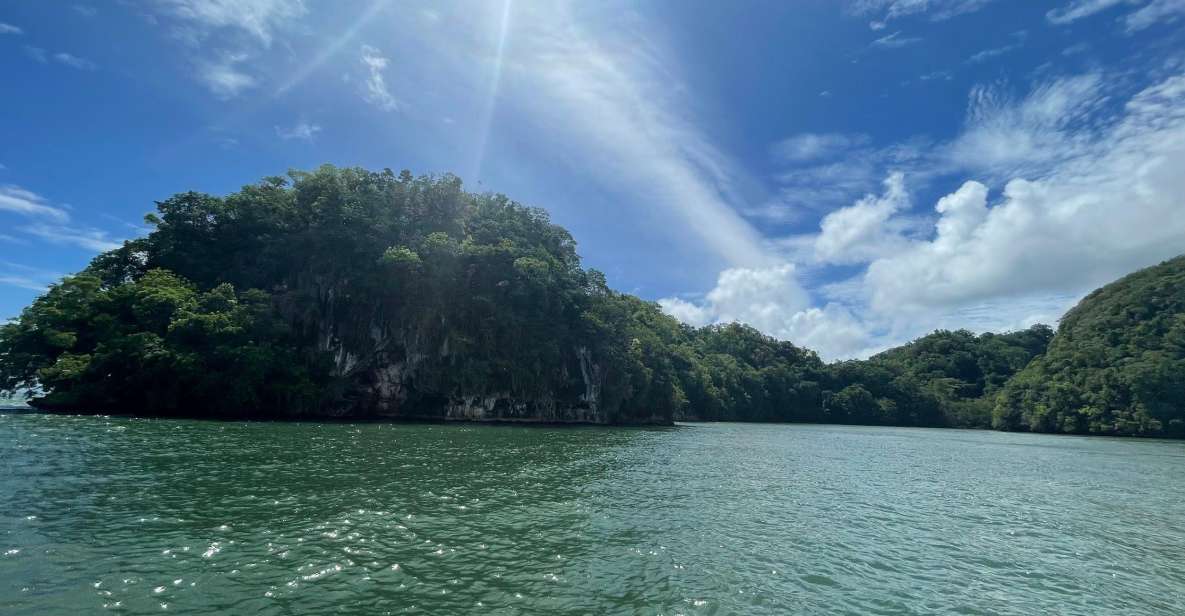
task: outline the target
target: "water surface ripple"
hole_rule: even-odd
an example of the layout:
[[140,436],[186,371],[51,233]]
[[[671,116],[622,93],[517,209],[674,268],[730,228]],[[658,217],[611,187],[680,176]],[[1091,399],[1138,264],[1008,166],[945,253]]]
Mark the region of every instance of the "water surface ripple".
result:
[[88,613],[285,614],[308,613],[545,614],[1185,614],[1185,445],[1179,442],[1081,438],[983,432],[823,426],[695,424],[666,429],[508,427],[468,425],[237,423],[0,413],[0,612],[7,615]]

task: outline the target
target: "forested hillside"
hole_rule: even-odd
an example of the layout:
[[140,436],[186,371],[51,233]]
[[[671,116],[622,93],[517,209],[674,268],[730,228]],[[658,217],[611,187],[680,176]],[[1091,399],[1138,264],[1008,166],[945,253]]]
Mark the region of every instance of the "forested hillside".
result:
[[[1156,433],[1179,430],[1182,350],[1182,280],[1180,260],[1098,291],[1067,316],[1056,337],[1046,325],[1002,335],[942,330],[866,360],[826,364],[813,352],[738,323],[691,328],[663,313],[656,304],[610,290],[602,273],[582,268],[574,240],[541,210],[525,207],[500,195],[467,193],[456,176],[430,177],[329,167],[267,179],[225,197],[183,192],[157,204],[152,233],[95,258],[87,269],[57,284],[0,331],[0,392],[32,391],[31,405],[50,410],[225,417],[367,417],[613,423],[668,423],[675,419],[851,423],[881,425],[983,427],[1083,432]],[[1111,376],[1083,376],[1082,368],[1099,369]]]
[[993,425],[999,429],[1081,433],[1185,436],[1185,257],[1179,257],[1132,274],[1094,291],[1064,316],[1047,353],[1020,372],[1004,388],[996,402]]

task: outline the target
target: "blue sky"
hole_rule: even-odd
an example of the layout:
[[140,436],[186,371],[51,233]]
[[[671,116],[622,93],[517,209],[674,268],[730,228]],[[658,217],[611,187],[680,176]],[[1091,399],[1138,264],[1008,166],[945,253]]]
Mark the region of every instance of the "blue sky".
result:
[[0,135],[0,317],[14,316],[49,283],[84,266],[98,252],[146,231],[141,220],[157,200],[187,189],[224,194],[265,176],[324,163],[461,175],[471,190],[492,190],[547,210],[577,238],[586,265],[605,271],[612,286],[660,302],[668,312],[694,325],[737,319],[835,358],[860,357],[939,327],[999,331],[1054,320],[1085,293],[1114,277],[1185,251],[1185,0],[876,0],[776,2],[446,2],[270,0],[124,0],[117,2],[10,2],[0,6]]

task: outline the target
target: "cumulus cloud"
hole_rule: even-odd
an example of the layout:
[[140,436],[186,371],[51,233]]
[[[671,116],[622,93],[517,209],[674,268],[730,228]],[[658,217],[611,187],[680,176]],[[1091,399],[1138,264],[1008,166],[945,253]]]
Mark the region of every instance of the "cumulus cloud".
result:
[[[851,204],[853,200],[875,191],[886,177],[886,170],[904,172],[912,183],[922,183],[928,178],[945,172],[947,164],[934,158],[935,144],[925,139],[915,139],[885,147],[873,147],[860,135],[845,135],[826,138],[827,148],[819,148],[821,157],[796,160],[779,155],[775,145],[775,162],[786,165],[774,178],[778,185],[775,200],[765,205],[762,211],[753,213],[767,219],[781,218],[789,219],[789,212],[825,212]],[[787,141],[793,143],[801,138],[795,137]]]
[[838,209],[826,215],[820,223],[820,231],[814,242],[815,257],[822,262],[838,264],[864,263],[882,255],[894,254],[906,248],[911,241],[904,236],[906,220],[893,215],[909,209],[909,196],[905,187],[904,175],[898,171],[885,179],[885,193],[880,196],[869,195],[850,206]]
[[789,262],[766,268],[730,268],[720,273],[716,285],[706,296],[702,302],[690,302],[677,298],[666,298],[658,301],[665,310],[689,323],[701,325],[717,322],[743,321],[764,330],[778,328],[789,314],[806,309],[810,306],[810,297],[797,281],[795,266]]
[[814,289],[813,299],[792,276],[798,269],[729,271],[701,301],[667,299],[661,302],[666,312],[695,325],[731,320],[744,321],[771,335],[818,349],[825,358],[863,356],[938,328],[967,327],[977,331],[1002,331],[1054,320],[1090,290],[1131,271],[1180,254],[1185,233],[1185,173],[1185,74],[1162,78],[1134,94],[1121,96],[1104,75],[1090,74],[1048,81],[1017,101],[991,89],[976,88],[963,132],[949,143],[934,146],[934,161],[946,160],[945,173],[966,172],[982,180],[964,180],[934,204],[930,218],[911,213],[905,182],[910,174],[888,173],[882,193],[865,196],[822,217],[818,232],[781,241],[794,262],[863,267],[847,280]]
[[305,122],[301,122],[291,127],[286,127],[276,126],[275,129],[277,136],[284,140],[297,140],[312,141],[315,136],[322,131],[321,126]]
[[392,111],[399,109],[399,104],[395,97],[390,93],[383,74],[389,63],[389,59],[383,55],[379,49],[368,45],[363,45],[361,49],[361,62],[367,70],[367,76],[364,82],[363,98],[368,102],[385,111]]
[[767,334],[816,350],[825,359],[845,358],[873,352],[867,348],[870,338],[869,331],[843,306],[833,303],[819,308],[811,306],[810,296],[797,279],[797,270],[793,264],[784,263],[765,268],[733,268],[721,272],[715,286],[701,301],[693,302],[678,298],[667,298],[658,300],[664,311],[686,323],[699,326],[717,323],[739,322],[748,324]]
[[942,143],[919,137],[889,146],[874,146],[857,135],[797,135],[772,146],[774,160],[785,167],[774,178],[778,184],[777,200],[754,214],[769,219],[790,217],[777,215],[785,211],[800,210],[823,212],[850,205],[854,200],[875,190],[889,174],[902,171],[911,186],[923,187],[936,178],[967,171],[984,178],[1003,181],[1015,177],[1037,178],[1070,158],[1093,155],[1099,134],[1110,120],[1104,110],[1115,95],[1100,72],[1052,80],[1034,88],[1020,99],[1012,95],[1003,83],[980,85],[970,90],[964,127],[954,139]]
[[936,203],[938,217],[931,240],[912,243],[900,252],[872,260],[863,281],[873,310],[882,312],[925,311],[961,307],[1001,298],[1080,294],[1119,275],[1180,253],[1185,230],[1181,199],[1185,190],[1185,127],[1185,75],[1169,78],[1138,93],[1126,102],[1123,118],[1086,141],[1074,143],[1078,154],[1067,157],[1040,179],[1011,179],[993,203],[987,185],[971,180]]

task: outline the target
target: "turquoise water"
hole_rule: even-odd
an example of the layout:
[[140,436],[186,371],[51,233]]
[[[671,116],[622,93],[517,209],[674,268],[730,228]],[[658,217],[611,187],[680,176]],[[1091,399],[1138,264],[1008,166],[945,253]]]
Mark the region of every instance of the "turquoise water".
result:
[[695,424],[664,429],[510,427],[470,425],[233,423],[0,413],[0,614],[148,613],[693,614],[1185,614],[1185,445],[1179,442],[1082,438],[966,431],[787,425]]

